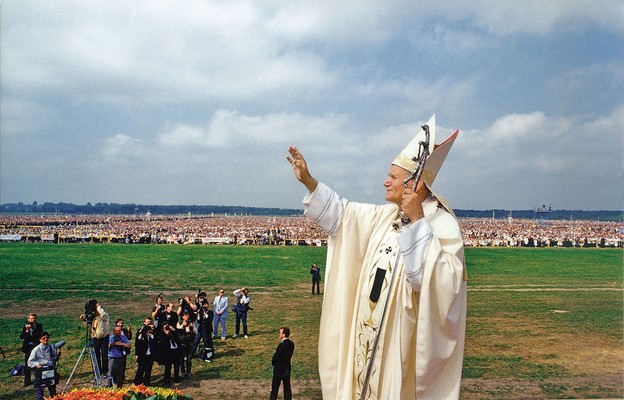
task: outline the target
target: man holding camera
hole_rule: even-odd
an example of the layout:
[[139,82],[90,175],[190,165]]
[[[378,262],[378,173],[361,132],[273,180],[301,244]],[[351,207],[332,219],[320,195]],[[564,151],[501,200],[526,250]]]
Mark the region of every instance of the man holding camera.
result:
[[191,321],[189,313],[185,312],[181,316],[181,320],[177,323],[176,329],[180,339],[181,349],[181,370],[183,377],[187,377],[191,375],[193,345],[196,334],[195,324]]
[[321,276],[320,269],[315,262],[310,268],[310,273],[312,276],[312,295],[315,295],[315,285],[316,287],[316,294],[320,295],[320,284]]
[[112,380],[111,384],[122,389],[125,378],[126,362],[126,357],[130,350],[131,346],[129,339],[123,333],[121,325],[115,325],[112,333],[109,337],[109,348],[108,352],[110,376]]
[[36,393],[36,400],[43,400],[44,387],[48,388],[51,397],[56,396],[55,366],[61,354],[61,350],[49,344],[50,333],[43,331],[39,340],[40,344],[33,348],[27,362],[28,367],[33,370],[35,378],[34,384]]
[[177,310],[178,320],[179,322],[183,314],[189,314],[189,319],[193,324],[196,319],[197,306],[194,301],[191,301],[191,296],[187,296],[179,299],[179,306]]
[[91,324],[92,330],[91,334],[92,342],[94,348],[99,369],[101,376],[106,376],[108,372],[108,353],[110,328],[109,315],[97,301],[91,298],[85,306],[85,314],[80,315],[80,319],[88,325]]
[[179,383],[180,379],[179,375],[180,371],[181,349],[181,345],[178,334],[175,329],[175,325],[171,325],[166,322],[163,326],[162,348],[161,349],[163,353],[164,371],[163,381],[164,385],[169,386],[171,383],[171,370],[173,365],[174,373],[174,382]]
[[154,325],[162,332],[162,328],[163,328],[165,324],[175,327],[178,321],[178,316],[174,309],[174,304],[170,302],[166,304],[164,312],[158,314],[157,324]]
[[240,326],[242,321],[243,329],[244,338],[248,339],[247,318],[247,313],[251,308],[249,307],[250,301],[250,297],[248,294],[248,288],[244,288],[238,289],[233,292],[237,299],[233,309],[236,315],[235,333],[232,338],[238,337],[240,333]]
[[154,361],[154,357],[157,347],[154,334],[155,327],[152,318],[148,317],[144,321],[144,325],[138,330],[135,341],[135,356],[137,363],[137,370],[134,379],[134,384],[137,385],[143,384],[150,387],[151,381],[151,373]]
[[158,321],[161,319],[160,314],[161,314],[165,313],[166,309],[164,302],[163,293],[161,293],[157,296],[156,301],[156,303],[153,308],[152,311],[152,321],[154,321],[154,325],[156,329],[158,326]]
[[209,363],[213,361],[214,356],[212,334],[214,314],[208,301],[203,301],[198,311],[197,321],[198,325],[197,333],[193,347],[195,351],[201,339],[203,342],[203,348],[199,357],[202,360]]
[[22,347],[22,351],[24,354],[24,386],[28,386],[32,384],[31,379],[31,370],[28,366],[28,360],[33,349],[38,345],[40,337],[42,336],[43,330],[42,324],[37,322],[37,314],[31,313],[27,316],[27,321],[22,330],[20,337],[23,341]]

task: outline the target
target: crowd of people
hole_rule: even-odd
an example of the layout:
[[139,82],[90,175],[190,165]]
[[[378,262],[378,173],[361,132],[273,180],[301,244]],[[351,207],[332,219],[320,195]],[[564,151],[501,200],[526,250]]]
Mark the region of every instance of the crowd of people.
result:
[[72,216],[56,215],[32,216],[0,215],[0,240],[66,242],[106,242],[164,244],[243,244],[266,245],[321,245],[326,243],[326,233],[311,221],[302,217],[219,216],[87,216]]
[[[104,242],[164,244],[302,245],[323,246],[327,244],[327,233],[312,220],[301,217],[215,216],[76,216],[55,215],[33,216],[0,215],[0,241],[65,242]],[[624,223],[609,221],[576,221],[533,219],[494,219],[460,218],[459,222],[463,231],[465,246],[548,247],[624,247]]]
[[460,219],[460,223],[463,233],[465,246],[482,247],[600,247],[615,247],[622,248],[624,244],[624,224],[620,222],[606,221],[579,221],[520,219]]
[[[220,337],[223,342],[227,339],[226,320],[230,310],[236,315],[236,332],[231,338],[239,337],[241,324],[243,337],[248,339],[247,312],[251,310],[249,290],[244,287],[233,291],[232,304],[224,289],[220,289],[212,302],[207,299],[206,292],[199,290],[194,297],[187,296],[174,302],[165,302],[162,292],[157,296],[155,304],[148,311],[142,325],[134,332],[124,325],[124,319],[118,318],[113,324],[109,314],[97,300],[91,299],[85,305],[85,312],[79,316],[89,331],[89,346],[93,348],[94,362],[98,366],[93,375],[105,386],[123,387],[126,380],[127,359],[134,353],[137,368],[132,382],[137,385],[151,385],[153,364],[157,363],[163,366],[162,386],[168,386],[192,375],[193,358],[210,364],[215,358],[213,339]],[[60,345],[49,345],[50,335],[37,320],[37,315],[31,312],[22,328],[20,337],[23,341],[24,362],[23,366],[24,386],[34,385],[37,399],[43,399],[44,389],[48,388],[51,397],[55,395],[59,377],[55,374],[56,364],[61,354]]]

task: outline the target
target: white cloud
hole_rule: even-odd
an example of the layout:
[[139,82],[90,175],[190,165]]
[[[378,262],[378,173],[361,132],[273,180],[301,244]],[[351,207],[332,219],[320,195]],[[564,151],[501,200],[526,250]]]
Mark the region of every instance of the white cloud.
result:
[[330,115],[322,117],[305,116],[298,113],[283,113],[251,116],[243,115],[239,112],[228,110],[217,110],[211,120],[204,126],[181,124],[171,127],[166,127],[158,136],[159,143],[166,146],[191,147],[198,145],[207,148],[220,148],[231,147],[237,149],[286,143],[290,141],[320,141],[326,144],[342,132],[347,122],[346,116]]
[[0,124],[2,135],[7,135],[26,134],[38,131],[47,125],[51,118],[50,110],[39,103],[25,99],[17,98],[9,98],[3,97],[0,109]]
[[[456,142],[450,158],[450,165],[444,168],[454,170],[451,185],[445,188],[453,193],[453,197],[461,199],[464,203],[464,208],[521,208],[523,203],[536,205],[556,199],[557,204],[552,205],[558,208],[575,208],[577,203],[593,204],[594,209],[608,208],[607,204],[622,203],[621,195],[623,178],[621,166],[623,154],[622,132],[624,132],[624,106],[620,106],[609,115],[589,119],[585,116],[553,117],[540,112],[506,115],[495,121],[485,130],[464,132]],[[480,191],[470,190],[479,187]]]
[[137,157],[145,154],[145,150],[143,141],[121,133],[119,133],[105,140],[104,146],[102,149],[102,153],[104,156],[120,160],[129,157]]

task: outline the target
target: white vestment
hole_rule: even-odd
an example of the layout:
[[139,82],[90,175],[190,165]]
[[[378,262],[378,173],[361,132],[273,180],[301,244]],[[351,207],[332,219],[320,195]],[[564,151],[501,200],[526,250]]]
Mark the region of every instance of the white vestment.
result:
[[[314,220],[330,234],[325,272],[325,288],[320,326],[319,349],[319,368],[323,397],[328,400],[359,399],[365,386],[366,400],[457,399],[459,394],[464,348],[466,305],[466,287],[463,240],[457,219],[433,195],[423,203],[425,218],[403,227],[398,219],[398,208],[395,204],[375,205],[348,202],[320,182],[315,191],[304,197],[305,215]],[[380,295],[376,302],[369,299],[377,269],[386,269]],[[371,366],[370,378],[364,386],[366,372],[370,363],[376,335],[380,335]]]

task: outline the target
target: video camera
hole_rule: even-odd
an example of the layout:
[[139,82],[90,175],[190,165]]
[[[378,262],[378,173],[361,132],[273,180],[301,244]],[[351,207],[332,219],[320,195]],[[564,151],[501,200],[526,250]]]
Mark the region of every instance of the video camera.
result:
[[85,319],[88,324],[92,323],[96,316],[97,310],[97,300],[93,299],[89,299],[85,304],[84,309],[85,307],[85,311],[84,313]]

